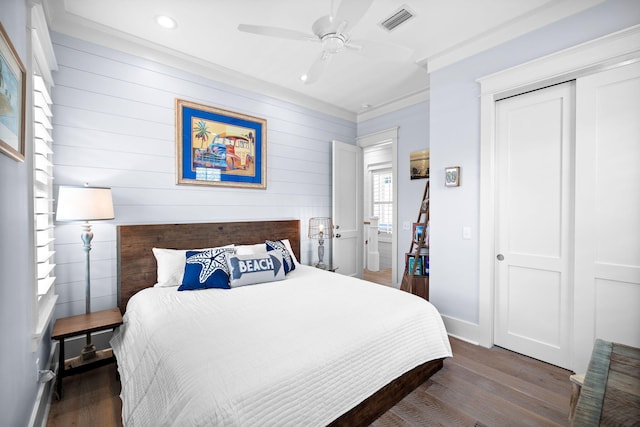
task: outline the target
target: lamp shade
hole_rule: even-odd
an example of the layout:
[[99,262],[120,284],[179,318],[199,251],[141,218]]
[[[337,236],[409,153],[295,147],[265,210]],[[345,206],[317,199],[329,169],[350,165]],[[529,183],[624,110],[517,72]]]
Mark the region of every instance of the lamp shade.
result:
[[309,220],[308,238],[318,239],[333,238],[333,226],[332,219],[328,217],[314,217]]
[[97,187],[69,186],[60,186],[58,195],[56,217],[57,221],[81,221],[108,220],[114,218],[114,212],[112,198],[111,188]]

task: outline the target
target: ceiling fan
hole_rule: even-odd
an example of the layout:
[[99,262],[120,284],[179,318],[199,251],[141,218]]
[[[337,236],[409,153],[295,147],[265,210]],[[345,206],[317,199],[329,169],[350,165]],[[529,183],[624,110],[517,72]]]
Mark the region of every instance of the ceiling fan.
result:
[[285,39],[320,43],[322,47],[320,54],[308,71],[300,79],[307,84],[316,82],[322,74],[333,56],[344,51],[353,52],[370,57],[396,61],[406,61],[411,57],[412,50],[403,46],[388,43],[351,39],[349,32],[365,14],[375,0],[342,0],[335,14],[333,12],[333,0],[332,1],[331,14],[319,18],[312,25],[312,35],[295,30],[268,26],[242,24],[238,25],[238,30],[244,32],[260,35]]

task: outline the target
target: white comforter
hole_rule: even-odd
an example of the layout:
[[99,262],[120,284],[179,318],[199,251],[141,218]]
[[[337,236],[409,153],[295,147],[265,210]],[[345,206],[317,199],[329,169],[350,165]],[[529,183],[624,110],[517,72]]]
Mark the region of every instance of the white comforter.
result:
[[179,292],[174,288],[148,288],[138,293],[129,301],[124,323],[111,341],[118,363],[122,383],[123,421],[125,426],[319,426],[328,424],[389,382],[426,361],[451,356],[451,349],[441,317],[435,308],[425,300],[395,289],[300,265],[285,280],[224,290],[218,289]]

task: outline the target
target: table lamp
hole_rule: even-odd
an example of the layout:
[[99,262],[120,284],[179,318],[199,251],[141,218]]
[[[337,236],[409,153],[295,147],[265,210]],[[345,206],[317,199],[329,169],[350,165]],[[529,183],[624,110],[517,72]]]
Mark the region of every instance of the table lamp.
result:
[[323,261],[324,255],[324,238],[334,238],[332,219],[328,217],[314,217],[309,220],[308,238],[318,239],[318,262],[315,266],[322,269],[327,269],[327,265],[325,265]]

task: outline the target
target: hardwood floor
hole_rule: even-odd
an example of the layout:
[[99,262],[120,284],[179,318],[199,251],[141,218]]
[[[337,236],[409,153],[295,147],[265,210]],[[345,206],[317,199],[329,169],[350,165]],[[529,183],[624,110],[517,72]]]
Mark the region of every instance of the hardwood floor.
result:
[[[443,369],[405,398],[372,424],[373,427],[444,426],[567,426],[570,391],[569,371],[497,347],[487,349],[451,338],[454,357],[445,361]],[[102,427],[121,426],[120,384],[116,377],[116,368],[113,364],[81,374],[64,378],[64,397],[60,402],[54,398],[48,420],[48,427],[87,426]]]
[[53,397],[47,424],[48,427],[61,427],[78,426],[105,427],[122,426],[121,417],[120,383],[117,377],[116,365],[113,363],[82,373],[63,378],[63,397],[60,401]]
[[392,285],[392,269],[391,268],[387,269],[383,269],[376,272],[371,271],[366,269],[363,270],[363,279],[376,283],[385,285],[390,286]]
[[509,425],[528,426],[566,426],[568,421],[569,401],[571,389],[569,378],[571,372],[501,348],[486,349],[455,339],[451,339],[454,357],[444,362],[444,368],[377,420],[372,426],[505,426]]

